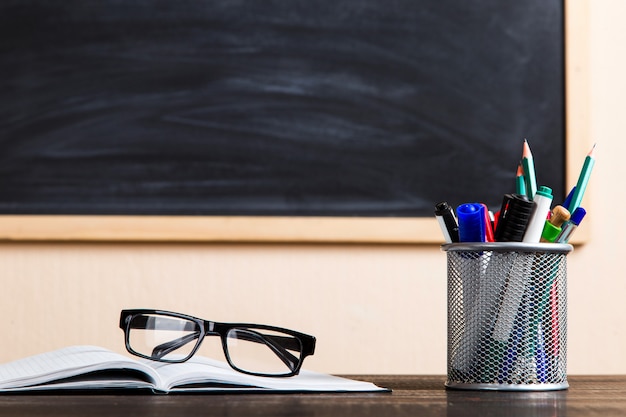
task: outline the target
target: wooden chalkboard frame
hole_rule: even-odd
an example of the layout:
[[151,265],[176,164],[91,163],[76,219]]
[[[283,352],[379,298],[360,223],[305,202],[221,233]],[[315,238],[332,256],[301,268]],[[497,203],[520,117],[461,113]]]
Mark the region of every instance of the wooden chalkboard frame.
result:
[[[159,216],[93,215],[0,215],[0,240],[11,241],[96,241],[261,242],[376,243],[426,244],[442,243],[441,231],[434,218],[352,217],[295,217],[253,216]],[[566,142],[566,184],[575,184],[582,159],[591,145],[588,139],[589,123],[588,112],[589,94],[588,65],[588,0],[565,0],[565,4]],[[586,241],[589,235],[588,226],[575,236],[578,243]]]

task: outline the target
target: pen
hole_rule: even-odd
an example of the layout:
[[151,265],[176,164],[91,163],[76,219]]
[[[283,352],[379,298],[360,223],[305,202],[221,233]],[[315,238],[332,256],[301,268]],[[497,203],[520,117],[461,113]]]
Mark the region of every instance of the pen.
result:
[[522,163],[524,174],[525,183],[526,189],[526,194],[529,200],[533,200],[537,188],[536,181],[535,173],[534,160],[528,143],[525,138],[523,148]]
[[499,209],[495,214],[494,212],[493,220],[494,218],[493,223],[494,237],[495,239],[495,233],[498,227],[501,212]]
[[582,221],[586,214],[586,210],[582,207],[578,207],[571,216],[570,220],[563,224],[561,232],[556,239],[556,243],[567,243],[575,231]]
[[489,211],[487,206],[485,204],[481,204],[483,207],[484,214],[485,232],[485,241],[488,242],[493,242],[495,241],[493,229],[493,221],[491,217],[492,215]]
[[550,288],[550,292],[548,297],[549,301],[550,315],[550,322],[549,327],[552,331],[552,346],[551,353],[553,357],[558,358],[560,349],[560,343],[559,314],[560,316],[559,308],[559,304],[563,301],[560,301],[558,288],[556,283],[554,281]]
[[441,228],[446,243],[459,242],[459,229],[458,225],[457,220],[451,207],[447,202],[441,202],[435,205],[435,215]]
[[583,196],[587,186],[595,161],[594,153],[596,145],[594,144],[586,157],[577,182],[575,191],[574,191],[571,202],[567,208],[572,213],[579,207],[582,201]]

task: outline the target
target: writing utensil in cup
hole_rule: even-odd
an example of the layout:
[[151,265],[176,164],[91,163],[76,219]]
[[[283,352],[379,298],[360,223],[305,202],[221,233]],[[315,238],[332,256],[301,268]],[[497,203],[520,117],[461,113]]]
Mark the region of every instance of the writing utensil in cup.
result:
[[536,177],[534,163],[534,159],[529,145],[526,139],[524,141],[522,159],[522,163],[524,174],[526,190],[526,195],[529,200],[533,200],[535,193],[537,189]]
[[595,152],[596,144],[594,144],[585,159],[570,203],[568,207],[569,212],[572,213],[580,206],[591,175],[592,170],[595,164]]

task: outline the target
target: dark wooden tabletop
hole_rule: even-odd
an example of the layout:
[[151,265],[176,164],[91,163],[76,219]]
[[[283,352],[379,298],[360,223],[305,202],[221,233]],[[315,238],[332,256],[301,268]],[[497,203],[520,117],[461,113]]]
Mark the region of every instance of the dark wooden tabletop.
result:
[[475,416],[586,416],[626,416],[626,376],[569,376],[570,389],[561,391],[530,392],[472,391],[448,390],[444,388],[445,376],[379,376],[350,376],[355,379],[367,380],[392,389],[393,393],[307,394],[216,394],[200,395],[100,394],[78,394],[0,395],[0,416],[61,416],[65,417],[80,416],[98,417],[103,416],[230,416],[357,416],[361,417],[408,416],[444,416],[448,417]]

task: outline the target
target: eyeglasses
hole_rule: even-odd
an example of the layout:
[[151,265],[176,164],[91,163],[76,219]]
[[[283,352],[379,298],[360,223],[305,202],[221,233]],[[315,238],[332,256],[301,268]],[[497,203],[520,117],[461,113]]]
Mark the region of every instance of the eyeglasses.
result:
[[174,363],[185,362],[195,354],[206,335],[220,336],[225,357],[232,368],[243,373],[260,376],[277,377],[286,377],[298,374],[304,358],[315,353],[315,337],[291,330],[270,326],[253,324],[213,322],[182,314],[158,310],[136,309],[134,310],[122,310],[120,320],[120,328],[124,330],[126,350],[133,355],[156,361]]

